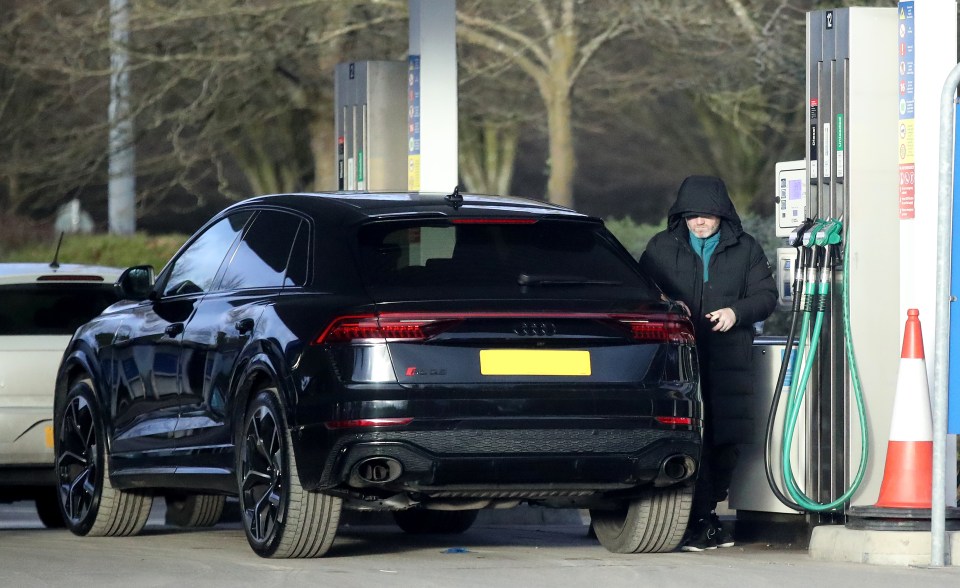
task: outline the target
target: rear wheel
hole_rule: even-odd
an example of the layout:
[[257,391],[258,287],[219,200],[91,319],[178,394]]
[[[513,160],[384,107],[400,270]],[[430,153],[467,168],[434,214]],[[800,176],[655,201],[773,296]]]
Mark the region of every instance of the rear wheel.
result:
[[55,419],[55,448],[59,505],[66,525],[74,534],[86,536],[127,536],[139,533],[145,525],[152,506],[152,495],[125,491],[115,488],[110,481],[103,422],[90,379],[83,379],[74,383]]
[[306,491],[302,487],[292,450],[292,442],[276,389],[267,387],[258,393],[251,403],[242,425],[238,451],[239,498],[242,521],[248,541],[255,552],[262,557],[283,558],[297,558],[318,557],[324,555],[332,545],[339,524],[342,502],[340,498]]
[[167,495],[165,499],[166,505],[166,511],[165,520],[167,524],[183,527],[207,527],[215,525],[220,519],[224,509],[225,497],[221,495],[211,495],[197,494],[195,495]]
[[470,528],[477,518],[479,510],[446,511],[422,509],[411,509],[400,511],[395,511],[393,515],[396,523],[404,532],[412,534],[461,534]]
[[693,485],[664,488],[650,488],[621,508],[613,510],[591,509],[590,513],[594,530],[599,541],[608,551],[616,553],[658,553],[673,551],[682,541],[690,514],[693,494]]
[[38,516],[46,528],[62,528],[66,525],[60,510],[58,495],[55,487],[41,489],[35,500],[35,505]]

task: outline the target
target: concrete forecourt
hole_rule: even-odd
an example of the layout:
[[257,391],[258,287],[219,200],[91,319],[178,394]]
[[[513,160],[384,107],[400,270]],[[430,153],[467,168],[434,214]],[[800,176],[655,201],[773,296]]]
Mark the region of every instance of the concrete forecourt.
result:
[[779,588],[795,587],[868,585],[872,588],[914,586],[935,587],[960,585],[960,567],[929,568],[815,561],[805,548],[783,543],[754,542],[700,553],[621,555],[608,552],[586,533],[586,527],[573,510],[568,517],[551,517],[551,522],[538,522],[522,509],[490,513],[463,535],[409,536],[393,525],[358,520],[345,525],[326,558],[294,560],[264,560],[250,552],[239,523],[223,523],[204,531],[185,531],[164,525],[163,513],[155,509],[145,530],[139,536],[123,538],[79,538],[64,530],[44,530],[29,503],[0,504],[0,563],[4,586],[51,586],[80,580],[84,586],[99,587],[140,585],[257,586],[336,586],[341,587],[394,586],[443,587],[538,586],[571,587],[702,586],[706,578],[713,588],[775,585]]

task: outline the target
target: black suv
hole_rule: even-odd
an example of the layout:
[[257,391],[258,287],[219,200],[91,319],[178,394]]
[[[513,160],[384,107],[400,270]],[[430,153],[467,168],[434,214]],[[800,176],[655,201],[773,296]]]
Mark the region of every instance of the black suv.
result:
[[614,552],[655,552],[675,549],[686,527],[700,451],[702,406],[691,322],[667,303],[601,221],[560,207],[518,198],[451,194],[278,194],[250,199],[223,210],[192,237],[154,280],[151,267],[129,268],[117,283],[123,299],[76,332],[59,370],[55,411],[55,446],[62,512],[69,528],[78,535],[129,535],[142,530],[154,496],[164,496],[184,526],[216,523],[226,495],[238,496],[247,540],[258,555],[269,557],[319,557],[334,541],[342,509],[389,511],[407,532],[459,532],[468,529],[479,509],[528,503],[562,508],[589,508],[600,543]]

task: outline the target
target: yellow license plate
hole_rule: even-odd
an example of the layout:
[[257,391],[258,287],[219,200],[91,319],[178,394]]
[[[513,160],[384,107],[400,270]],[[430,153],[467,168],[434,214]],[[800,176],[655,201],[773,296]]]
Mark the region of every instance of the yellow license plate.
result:
[[480,350],[481,374],[491,376],[498,375],[545,376],[591,376],[590,352],[581,350],[536,350],[514,349],[499,349],[497,350]]

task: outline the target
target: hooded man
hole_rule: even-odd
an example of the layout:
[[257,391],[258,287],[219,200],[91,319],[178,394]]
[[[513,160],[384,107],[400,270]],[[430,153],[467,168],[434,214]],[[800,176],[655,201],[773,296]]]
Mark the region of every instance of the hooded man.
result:
[[722,526],[715,512],[716,505],[725,499],[738,454],[736,443],[748,441],[751,431],[743,430],[742,409],[736,402],[752,392],[752,345],[755,323],[766,319],[776,307],[777,292],[770,265],[761,247],[753,237],[745,232],[723,181],[713,176],[689,176],[680,187],[676,201],[668,212],[668,227],[650,240],[639,261],[641,267],[660,287],[666,296],[681,303],[688,309],[695,326],[704,409],[704,434],[700,473],[697,480],[688,531],[682,550],[695,551],[735,545],[732,534]]

